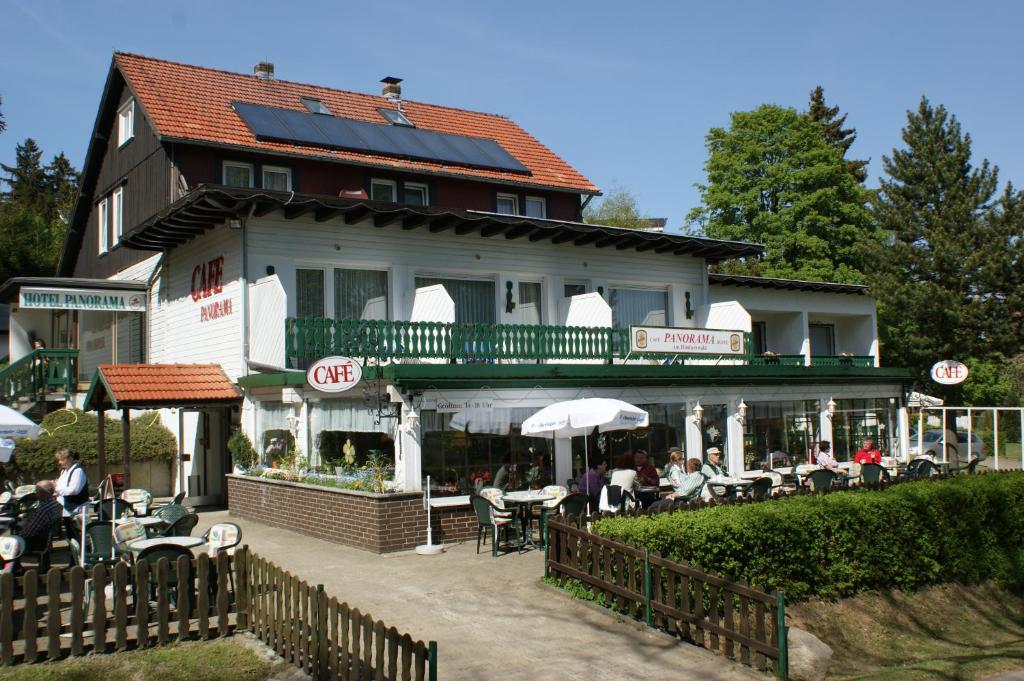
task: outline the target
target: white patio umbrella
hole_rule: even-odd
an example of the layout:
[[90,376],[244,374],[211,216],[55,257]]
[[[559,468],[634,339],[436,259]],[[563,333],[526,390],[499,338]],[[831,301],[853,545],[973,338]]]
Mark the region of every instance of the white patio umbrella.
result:
[[34,422],[17,411],[6,406],[0,405],[0,437],[7,438],[13,438],[28,437],[34,439],[40,434],[41,428]]
[[[595,426],[601,432],[620,430],[631,430],[649,425],[649,417],[646,411],[624,401],[607,398],[586,398],[556,403],[542,409],[524,421],[521,429],[522,435],[550,434],[555,437],[564,437],[586,436],[593,432]],[[585,469],[589,471],[589,458],[587,438],[584,438]],[[590,492],[588,479],[588,497]]]

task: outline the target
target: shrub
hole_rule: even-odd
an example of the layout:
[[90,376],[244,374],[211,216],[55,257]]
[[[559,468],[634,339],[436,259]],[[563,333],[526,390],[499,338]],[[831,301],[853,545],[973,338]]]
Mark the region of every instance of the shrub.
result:
[[[54,458],[56,451],[63,448],[73,449],[80,453],[82,464],[96,464],[98,451],[97,440],[98,425],[96,415],[78,410],[63,409],[48,414],[42,421],[43,433],[35,440],[24,438],[16,441],[14,464],[17,476],[25,480],[56,477],[57,467]],[[130,421],[131,461],[172,461],[177,451],[176,441],[173,434],[159,422],[158,412],[143,412]],[[105,456],[108,464],[116,464],[122,461],[121,420],[106,418],[105,423]]]
[[1001,473],[901,484],[882,490],[858,490],[783,498],[766,502],[633,517],[606,518],[596,522],[593,529],[600,534],[648,548],[674,560],[690,562],[771,589],[784,589],[790,598],[846,596],[867,589],[907,589],[944,582],[976,583],[988,579],[1019,581],[1024,575],[1024,473]]
[[233,462],[237,465],[246,468],[250,468],[257,464],[258,454],[248,436],[241,429],[236,429],[227,441],[227,448],[232,455]]

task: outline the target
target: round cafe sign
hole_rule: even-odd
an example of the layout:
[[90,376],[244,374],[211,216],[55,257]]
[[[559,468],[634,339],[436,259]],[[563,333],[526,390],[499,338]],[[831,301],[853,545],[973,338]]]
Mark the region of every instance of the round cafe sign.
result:
[[947,385],[954,385],[962,382],[968,377],[968,370],[967,366],[960,362],[953,360],[944,360],[936,363],[932,366],[930,372],[932,380],[940,384]]
[[362,368],[358,361],[351,358],[339,356],[331,356],[320,359],[307,369],[307,381],[311,387],[319,391],[329,393],[337,393],[344,392],[356,386],[361,379]]

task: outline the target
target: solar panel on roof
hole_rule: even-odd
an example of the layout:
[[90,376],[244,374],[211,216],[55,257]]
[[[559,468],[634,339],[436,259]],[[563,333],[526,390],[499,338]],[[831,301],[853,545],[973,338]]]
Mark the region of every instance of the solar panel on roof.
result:
[[495,140],[442,133],[407,127],[384,125],[339,117],[271,107],[243,102],[232,102],[233,107],[256,137],[413,159],[529,174],[529,170],[504,149]]

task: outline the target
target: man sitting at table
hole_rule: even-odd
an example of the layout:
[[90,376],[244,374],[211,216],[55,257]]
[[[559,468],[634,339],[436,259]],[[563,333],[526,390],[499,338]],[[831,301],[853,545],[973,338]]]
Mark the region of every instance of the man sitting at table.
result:
[[[721,462],[721,451],[718,447],[714,446],[706,449],[707,459],[700,470],[706,479],[711,479],[728,475],[725,469]],[[714,485],[710,489],[713,496],[719,497],[727,494],[727,490],[724,486],[718,485]]]
[[598,462],[579,478],[578,483],[578,492],[588,496],[590,501],[595,509],[596,509],[600,499],[601,490],[605,483],[604,476],[607,471],[608,467],[607,461],[602,460]]
[[[59,527],[64,509],[55,496],[55,486],[52,480],[43,480],[36,483],[35,493],[38,503],[21,522],[14,532],[23,538],[26,542],[27,551],[44,552],[51,537],[51,533]],[[48,565],[42,564],[42,569],[48,569]]]
[[871,463],[880,465],[882,457],[880,451],[876,447],[872,438],[868,437],[863,440],[861,449],[857,451],[854,458],[854,462],[858,464],[864,464]]
[[659,499],[660,477],[656,469],[649,461],[647,452],[641,448],[634,452],[633,459],[633,467],[637,475],[637,484],[641,487],[656,488],[652,490],[638,490],[637,499],[642,507],[646,508]]
[[831,446],[829,441],[820,441],[818,444],[818,451],[816,457],[816,463],[823,468],[830,470],[838,474],[841,473],[838,461],[831,455]]

